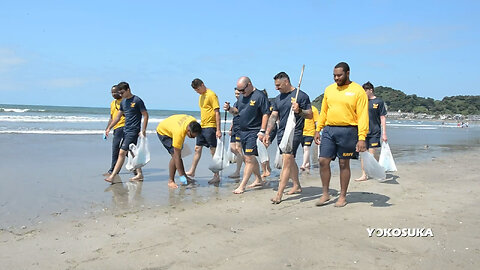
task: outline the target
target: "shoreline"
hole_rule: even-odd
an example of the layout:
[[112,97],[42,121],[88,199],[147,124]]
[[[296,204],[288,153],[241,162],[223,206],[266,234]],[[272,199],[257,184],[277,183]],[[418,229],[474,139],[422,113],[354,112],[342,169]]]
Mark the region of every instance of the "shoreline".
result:
[[[76,219],[57,220],[13,231],[0,230],[0,257],[5,268],[72,269],[105,268],[140,269],[154,267],[160,269],[242,269],[246,268],[315,269],[326,266],[346,269],[374,268],[395,269],[436,267],[451,269],[474,269],[480,267],[480,244],[478,222],[480,215],[476,208],[480,200],[475,194],[480,191],[477,181],[479,150],[475,148],[415,164],[400,164],[392,179],[382,184],[372,179],[366,182],[353,182],[356,173],[353,169],[347,198],[348,206],[338,209],[331,204],[315,208],[314,203],[321,193],[321,185],[317,169],[312,177],[301,177],[303,193],[284,197],[284,201],[278,205],[270,205],[269,198],[274,195],[275,180],[270,188],[248,191],[243,194],[213,197],[206,201],[179,201],[177,205],[155,207],[118,213],[103,212]],[[368,237],[367,228],[423,228],[431,228],[434,237]],[[339,190],[338,171],[332,169],[331,193]]]

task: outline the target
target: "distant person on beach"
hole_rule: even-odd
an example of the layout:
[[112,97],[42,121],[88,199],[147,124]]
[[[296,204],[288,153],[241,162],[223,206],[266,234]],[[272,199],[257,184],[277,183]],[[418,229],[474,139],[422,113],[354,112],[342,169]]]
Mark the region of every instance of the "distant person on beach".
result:
[[[366,137],[366,146],[369,152],[378,160],[378,158],[376,155],[377,150],[381,145],[380,141],[380,137],[382,137],[382,141],[385,142],[387,141],[386,123],[386,115],[387,113],[384,102],[381,98],[375,96],[374,91],[374,87],[372,83],[366,82],[362,86],[366,93],[368,98],[369,131]],[[361,160],[362,172],[362,176],[354,181],[365,181],[369,178],[363,167],[363,160]]]
[[[224,109],[234,115],[239,115],[240,138],[244,154],[245,166],[242,180],[238,188],[233,191],[234,194],[240,194],[244,192],[247,187],[251,188],[263,186],[264,182],[261,177],[259,164],[256,158],[258,156],[257,145],[257,138],[263,140],[269,115],[269,111],[267,98],[263,92],[256,89],[248,77],[243,76],[238,79],[235,89],[241,93],[238,99],[236,106],[230,106],[230,102],[225,102]],[[256,176],[253,183],[247,186],[247,184],[252,173]]]
[[[108,136],[111,128],[115,126],[120,120],[123,115],[125,117],[124,138],[119,152],[119,156],[113,171],[111,175],[104,179],[106,181],[112,183],[114,178],[120,171],[124,163],[126,155],[129,150],[129,146],[131,143],[136,144],[139,136],[146,136],[146,132],[149,116],[146,108],[142,99],[132,94],[128,83],[124,82],[121,82],[116,86],[123,98],[120,104],[119,112],[107,128],[104,135]],[[136,171],[136,175],[129,180],[136,181],[143,181],[143,176],[142,169],[138,168]],[[142,121],[142,116],[143,118],[143,124]]]
[[281,202],[284,190],[290,178],[293,180],[293,186],[291,190],[286,193],[290,195],[302,192],[299,180],[299,172],[298,167],[295,161],[296,152],[303,138],[304,120],[312,118],[312,111],[309,97],[306,93],[299,89],[298,97],[295,99],[297,92],[297,88],[292,85],[288,76],[285,72],[281,72],[274,76],[274,81],[275,87],[280,93],[274,100],[273,105],[273,109],[268,122],[264,143],[268,145],[270,135],[276,124],[277,120],[279,120],[277,135],[277,141],[279,145],[285,132],[288,116],[292,108],[295,115],[296,122],[293,139],[293,148],[291,152],[282,152],[280,149],[280,154],[282,154],[283,162],[277,194],[274,198],[271,198],[272,203],[277,204]]
[[[111,175],[113,171],[117,161],[119,154],[121,143],[123,139],[124,135],[125,117],[122,115],[119,121],[113,128],[112,152],[112,159],[110,168],[104,176]],[[114,99],[110,105],[110,118],[106,128],[108,128],[119,112],[120,106],[121,100],[122,102],[122,97],[115,85],[111,89],[111,94]]]
[[[351,175],[350,166],[350,158],[358,159],[358,152],[366,151],[366,145],[365,141],[368,130],[369,123],[368,118],[368,98],[363,88],[358,84],[349,79],[350,69],[347,63],[341,62],[334,67],[333,74],[335,83],[328,86],[325,90],[322,102],[320,116],[318,124],[319,128],[322,132],[319,157],[320,169],[320,174],[322,182],[322,195],[315,205],[320,206],[325,205],[330,200],[329,189],[331,174],[330,163],[337,157],[339,158],[340,178],[340,195],[335,205],[337,207],[342,207],[347,204],[346,195]],[[318,141],[319,137],[314,140]]]
[[[242,165],[244,157],[243,156],[243,152],[241,144],[240,133],[240,117],[238,114],[233,116],[232,123],[229,134],[231,136],[230,145],[231,152],[234,153],[236,162],[236,168],[235,172],[230,175],[229,174],[229,178],[239,178],[240,176],[240,172]],[[236,88],[235,90],[235,96],[237,100],[234,104],[233,106],[236,107],[240,93]]]
[[312,110],[312,114],[313,114],[311,119],[305,119],[305,122],[303,132],[303,139],[301,143],[303,148],[303,162],[300,168],[303,171],[309,171],[310,169],[310,150],[315,136],[317,124],[319,118],[319,114],[318,110],[315,106],[311,105]]
[[[195,154],[194,155],[190,170],[185,173],[191,177],[195,177],[195,173],[197,166],[202,154],[203,146],[210,148],[212,158],[215,153],[217,142],[217,138],[220,138],[222,134],[220,126],[221,125],[218,96],[211,90],[206,87],[201,79],[196,78],[192,81],[191,86],[200,96],[199,99],[199,105],[201,113],[201,122],[202,132],[196,138]],[[218,172],[214,174],[212,179],[207,182],[210,184],[217,184],[221,181]]]
[[172,115],[159,123],[156,129],[158,138],[171,156],[172,157],[169,163],[169,177],[168,184],[169,188],[178,188],[178,186],[175,182],[175,173],[178,171],[181,181],[185,184],[193,183],[193,180],[185,173],[183,161],[181,156],[181,152],[183,148],[185,137],[194,138],[201,134],[202,130],[201,126],[192,115],[181,114],[176,115]]

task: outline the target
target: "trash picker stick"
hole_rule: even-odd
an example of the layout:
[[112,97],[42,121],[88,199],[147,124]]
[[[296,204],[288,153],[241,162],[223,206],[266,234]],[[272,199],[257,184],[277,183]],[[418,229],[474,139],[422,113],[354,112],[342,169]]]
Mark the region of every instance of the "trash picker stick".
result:
[[299,83],[297,89],[297,90],[295,98],[295,103],[298,97],[298,93],[299,93],[302,80],[305,67],[305,65],[302,66],[302,67]]
[[[225,111],[224,116],[224,127],[222,131],[222,135],[223,145],[225,142],[225,133],[227,117],[227,111]],[[224,149],[222,149],[221,162],[220,181],[221,180],[223,171],[223,167],[224,153],[225,152]],[[225,148],[225,145],[224,146]]]

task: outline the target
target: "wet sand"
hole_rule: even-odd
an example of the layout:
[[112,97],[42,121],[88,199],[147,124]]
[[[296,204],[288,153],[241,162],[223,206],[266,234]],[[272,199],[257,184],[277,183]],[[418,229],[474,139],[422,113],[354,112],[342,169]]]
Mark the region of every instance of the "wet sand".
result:
[[[0,232],[0,260],[4,269],[318,269],[322,267],[341,269],[423,269],[427,268],[450,269],[478,269],[480,265],[479,191],[478,176],[480,155],[478,148],[416,163],[397,164],[399,171],[390,175],[390,181],[380,183],[375,181],[359,182],[351,181],[347,198],[349,204],[343,208],[336,208],[331,204],[321,207],[313,206],[322,191],[317,169],[302,177],[303,193],[286,197],[280,205],[272,205],[269,200],[274,194],[278,183],[274,176],[266,188],[248,191],[241,195],[234,195],[229,192],[230,182],[223,188],[205,187],[200,190],[183,188],[169,192],[163,184],[161,188],[148,188],[166,192],[171,203],[128,208],[121,212],[111,208],[87,212],[83,217],[67,218],[63,214],[55,215],[41,223],[36,222],[24,227],[4,227]],[[368,237],[368,228],[431,228],[434,237]],[[137,190],[124,183],[124,189],[118,187],[119,200],[128,206],[130,202],[142,202],[134,198]],[[339,191],[338,171],[334,169],[331,185],[333,195]],[[144,187],[151,183],[144,182],[139,194],[149,194]],[[352,179],[359,175],[358,166],[352,170]],[[100,192],[96,186],[81,192]],[[152,171],[151,176],[166,173]],[[90,173],[84,165],[83,175]],[[208,195],[194,196],[198,191]],[[61,157],[52,161],[61,163]],[[134,192],[125,193],[130,187]],[[40,173],[34,170],[31,175]]]

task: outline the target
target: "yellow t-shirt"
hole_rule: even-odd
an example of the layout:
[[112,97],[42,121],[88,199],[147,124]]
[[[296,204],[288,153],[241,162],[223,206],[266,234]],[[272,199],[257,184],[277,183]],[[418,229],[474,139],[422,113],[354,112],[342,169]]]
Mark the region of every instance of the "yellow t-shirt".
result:
[[318,109],[314,106],[312,104],[311,108],[312,108],[313,115],[312,119],[305,119],[304,127],[303,132],[303,136],[312,136],[312,138],[315,134],[316,127],[316,123],[317,123],[319,118],[319,114]]
[[207,88],[206,92],[199,96],[199,105],[201,113],[201,124],[202,128],[207,128],[212,127],[217,128],[216,124],[215,109],[219,109],[219,103],[217,95],[211,90]]
[[365,140],[365,138],[368,133],[369,128],[368,107],[368,98],[363,88],[358,84],[352,81],[349,85],[339,86],[335,83],[328,86],[325,90],[317,129],[320,130],[325,126],[329,125],[334,126],[358,126],[358,132],[359,140]]
[[[112,119],[116,119],[115,118],[119,112],[119,111],[121,100],[114,99],[111,103],[110,108],[111,106],[111,115]],[[120,127],[124,127],[125,125],[125,119],[124,115],[122,115],[119,121],[113,128],[114,129],[116,129]]]
[[197,120],[192,116],[184,114],[179,114],[177,115],[173,115],[167,118],[159,123],[156,129],[157,133],[172,138],[172,146],[178,149],[182,149],[188,126],[192,122]]

